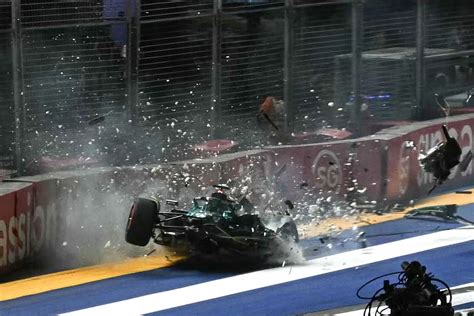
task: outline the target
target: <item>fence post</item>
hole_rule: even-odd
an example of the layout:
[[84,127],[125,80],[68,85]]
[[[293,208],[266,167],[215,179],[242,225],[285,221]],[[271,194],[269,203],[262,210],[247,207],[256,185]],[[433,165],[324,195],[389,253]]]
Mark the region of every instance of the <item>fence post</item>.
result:
[[360,131],[359,129],[360,113],[362,101],[361,96],[361,73],[362,67],[361,56],[363,41],[363,1],[359,0],[353,0],[352,7],[352,91],[354,98],[353,107],[350,114],[353,131],[357,136]]
[[285,0],[285,13],[284,20],[285,18],[284,35],[284,86],[283,97],[286,105],[285,108],[284,133],[288,133],[294,130],[294,119],[293,88],[293,53],[294,45],[293,32],[294,10],[294,5],[293,0]]
[[126,111],[127,119],[133,123],[135,123],[137,118],[138,86],[138,64],[139,54],[140,32],[140,4],[141,0],[127,0],[127,8],[126,6],[127,14],[128,37],[127,58],[127,94],[128,105]]
[[21,1],[13,0],[11,6],[12,30],[11,34],[12,42],[12,57],[13,81],[15,128],[15,164],[18,174],[20,175],[24,173],[24,132],[25,112],[25,108],[23,94],[24,93],[23,84],[22,36],[21,21]]
[[213,13],[213,21],[212,44],[212,63],[211,86],[211,123],[210,138],[214,139],[219,137],[218,132],[221,118],[221,67],[222,69],[221,60],[222,27],[222,0],[214,0]]
[[421,119],[422,114],[424,109],[424,101],[425,75],[425,62],[424,58],[425,52],[425,13],[426,7],[425,0],[417,0],[417,10],[416,33],[416,98],[416,110],[414,114],[417,119]]

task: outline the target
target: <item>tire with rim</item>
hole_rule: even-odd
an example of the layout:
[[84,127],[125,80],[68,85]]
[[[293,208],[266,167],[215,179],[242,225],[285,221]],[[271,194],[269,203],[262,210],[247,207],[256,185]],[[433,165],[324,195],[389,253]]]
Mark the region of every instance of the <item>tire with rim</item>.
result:
[[153,230],[158,221],[159,203],[149,199],[143,198],[137,198],[133,204],[128,219],[126,229],[126,241],[131,244],[139,246],[143,246],[147,245],[153,233]]

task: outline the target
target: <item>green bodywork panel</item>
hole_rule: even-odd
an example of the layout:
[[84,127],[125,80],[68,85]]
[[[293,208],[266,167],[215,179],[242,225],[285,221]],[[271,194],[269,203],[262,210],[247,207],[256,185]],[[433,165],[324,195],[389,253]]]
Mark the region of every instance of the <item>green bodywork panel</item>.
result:
[[221,220],[230,221],[234,221],[236,217],[235,212],[242,207],[237,203],[232,201],[228,201],[217,198],[211,198],[201,199],[194,199],[192,208],[188,210],[188,216],[199,218],[203,218],[212,217],[216,223]]

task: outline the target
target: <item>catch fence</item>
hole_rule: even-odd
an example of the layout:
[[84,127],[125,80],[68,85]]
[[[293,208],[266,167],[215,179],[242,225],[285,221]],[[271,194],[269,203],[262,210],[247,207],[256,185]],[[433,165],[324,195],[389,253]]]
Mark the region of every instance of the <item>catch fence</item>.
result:
[[[0,0],[0,169],[19,169],[20,173],[39,171],[42,162],[68,159],[113,164],[147,163],[190,158],[195,145],[213,139],[230,139],[238,142],[241,150],[280,142],[295,143],[305,140],[298,136],[305,132],[311,134],[322,128],[344,128],[357,135],[374,131],[370,126],[393,121],[427,119],[444,115],[433,97],[435,93],[447,96],[454,112],[461,112],[473,81],[474,5],[468,0],[408,0],[331,0],[319,1],[297,0],[169,0],[163,1],[141,0],[24,0],[12,1]],[[279,132],[257,117],[259,107],[268,95],[284,102],[283,115],[276,119]]]

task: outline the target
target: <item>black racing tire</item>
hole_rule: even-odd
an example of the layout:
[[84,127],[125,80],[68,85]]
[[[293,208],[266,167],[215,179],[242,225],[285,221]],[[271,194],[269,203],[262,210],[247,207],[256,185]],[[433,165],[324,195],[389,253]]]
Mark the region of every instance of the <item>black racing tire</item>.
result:
[[299,242],[299,236],[297,228],[295,223],[293,222],[288,222],[278,229],[278,235],[283,239],[289,241]]
[[133,204],[127,222],[125,239],[128,243],[139,246],[146,246],[152,236],[155,226],[158,222],[159,203],[149,199],[143,198],[137,198]]

